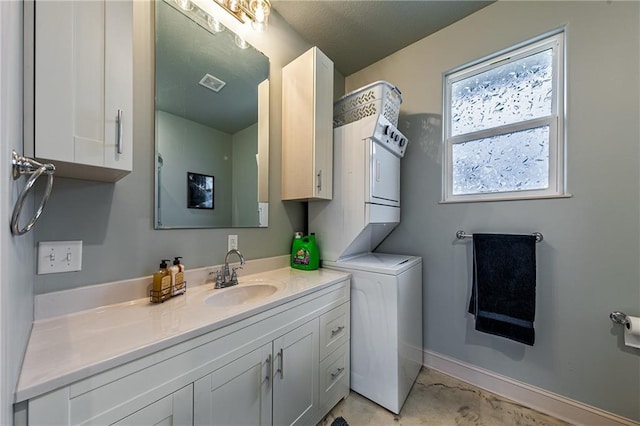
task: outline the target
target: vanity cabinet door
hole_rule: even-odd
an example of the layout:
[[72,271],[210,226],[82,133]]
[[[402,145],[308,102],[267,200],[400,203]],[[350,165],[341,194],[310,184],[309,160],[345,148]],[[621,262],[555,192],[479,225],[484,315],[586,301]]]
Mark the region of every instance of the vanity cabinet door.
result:
[[[132,170],[133,149],[132,145],[133,69],[133,2],[129,0],[63,1],[36,0],[25,8],[26,47],[25,58],[26,91],[25,96],[25,154],[56,164],[56,176],[108,181],[116,181]],[[32,44],[28,42],[28,37],[34,37]]]
[[318,419],[319,359],[319,322],[317,318],[295,329],[279,338],[233,361],[194,383],[194,425],[200,425],[301,425],[316,424]]
[[117,422],[112,424],[114,426],[136,426],[143,425],[154,426],[158,425],[167,426],[189,426],[193,424],[193,413],[192,409],[193,391],[192,385],[188,385],[172,394],[165,397],[132,414]]
[[272,344],[269,343],[237,359],[194,383],[194,425],[270,425],[272,416],[271,390],[272,374]]
[[302,425],[315,424],[317,420],[318,407],[319,347],[319,320],[316,318],[275,340],[273,344],[274,355],[273,404],[273,424],[278,426],[285,425]]

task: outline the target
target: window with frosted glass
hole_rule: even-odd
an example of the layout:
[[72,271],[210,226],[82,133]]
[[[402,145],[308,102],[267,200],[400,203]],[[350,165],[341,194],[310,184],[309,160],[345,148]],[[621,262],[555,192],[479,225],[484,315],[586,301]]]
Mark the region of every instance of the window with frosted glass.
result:
[[550,115],[552,111],[552,49],[544,51],[492,69],[452,84],[451,107],[451,135],[457,135]]
[[538,39],[507,52],[445,74],[445,88],[444,111],[445,118],[443,184],[443,201],[523,198],[564,194],[563,110],[563,32],[545,38]]
[[506,191],[513,191],[537,189],[544,189],[548,187],[549,154],[548,136],[550,127],[545,126],[532,129],[460,143],[453,145],[454,172],[453,179],[453,195]]

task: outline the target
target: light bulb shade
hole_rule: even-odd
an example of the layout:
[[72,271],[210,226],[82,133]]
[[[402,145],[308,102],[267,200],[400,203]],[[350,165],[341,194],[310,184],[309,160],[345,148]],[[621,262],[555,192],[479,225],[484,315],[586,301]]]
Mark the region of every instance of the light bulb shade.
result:
[[261,32],[265,31],[267,27],[268,21],[268,19],[266,19],[262,22],[259,22],[255,21],[255,20],[251,22],[251,26],[254,31]]
[[227,6],[232,12],[236,13],[240,11],[241,11],[241,0],[229,0],[227,4]]
[[192,6],[191,0],[176,0],[176,2],[180,8],[186,11],[189,11],[193,9],[193,4]]
[[224,27],[220,21],[216,18],[212,16],[208,15],[207,18],[207,24],[208,26],[213,32],[218,33],[223,31]]
[[249,9],[254,16],[254,22],[261,24],[267,22],[271,7],[269,0],[250,0]]
[[235,37],[235,43],[239,48],[243,49],[247,49],[249,46],[249,44],[240,36],[236,34]]

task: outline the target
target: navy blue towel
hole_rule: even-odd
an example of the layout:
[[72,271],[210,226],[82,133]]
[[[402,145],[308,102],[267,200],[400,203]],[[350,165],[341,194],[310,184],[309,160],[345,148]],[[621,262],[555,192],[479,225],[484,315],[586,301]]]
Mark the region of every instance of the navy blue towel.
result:
[[535,295],[536,279],[535,236],[529,235],[473,234],[473,255],[474,259],[473,286],[468,312],[475,316],[475,330],[505,337],[529,345],[534,345],[535,335],[533,324],[535,316]]

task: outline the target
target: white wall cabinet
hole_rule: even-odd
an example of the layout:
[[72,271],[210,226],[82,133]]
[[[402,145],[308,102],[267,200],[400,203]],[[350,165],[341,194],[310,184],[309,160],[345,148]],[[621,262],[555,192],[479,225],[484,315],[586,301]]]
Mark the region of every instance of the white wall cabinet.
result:
[[267,424],[284,425],[301,425],[312,424],[316,421],[318,400],[318,320],[314,319],[268,344],[241,357],[206,377],[195,382],[194,419],[196,425],[263,425]]
[[304,425],[317,424],[337,402],[349,394],[350,282],[345,280],[179,344],[80,380],[27,401],[27,424],[76,425],[104,424],[127,425],[141,424],[206,425]]
[[56,165],[56,175],[60,176],[93,180],[116,181],[132,171],[133,159],[133,8],[131,0],[62,1],[25,2],[25,154]]
[[281,195],[282,200],[332,200],[333,126],[333,95],[334,71],[333,62],[317,48],[313,47],[283,68],[282,73],[283,84],[282,99],[282,172]]

